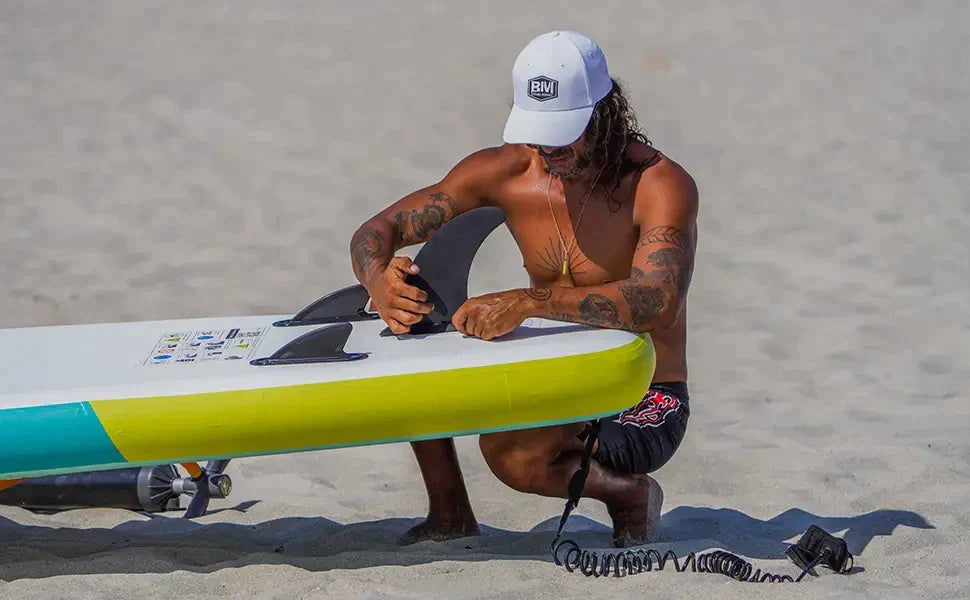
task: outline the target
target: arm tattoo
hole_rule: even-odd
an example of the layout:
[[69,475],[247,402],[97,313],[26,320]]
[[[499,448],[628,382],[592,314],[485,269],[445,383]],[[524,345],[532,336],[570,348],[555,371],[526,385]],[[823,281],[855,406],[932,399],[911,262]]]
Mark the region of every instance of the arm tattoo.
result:
[[582,320],[587,323],[593,325],[609,325],[615,327],[620,327],[621,323],[615,303],[607,297],[600,294],[589,294],[579,305],[579,313]]
[[[422,211],[415,210],[398,212],[394,218],[398,236],[398,241],[403,244],[421,243],[444,224],[446,215],[444,209],[435,205],[427,205]],[[409,232],[408,223],[411,227]]]
[[638,328],[648,325],[664,308],[664,293],[661,289],[639,283],[621,285],[620,289],[628,305],[631,315],[633,326]]
[[652,228],[641,234],[640,240],[637,246],[638,249],[651,243],[661,242],[671,244],[681,249],[685,249],[685,236],[683,231],[676,227],[672,226],[658,226]]
[[673,270],[655,270],[643,276],[643,278],[651,280],[659,281],[663,283],[674,284],[678,284],[678,279]]
[[[420,210],[402,210],[394,216],[398,244],[403,245],[417,244],[425,241],[435,232],[458,213],[457,204],[451,196],[442,192],[434,192],[430,194],[431,203],[425,206]],[[447,205],[450,210],[450,215],[441,204]]]
[[637,248],[641,248],[651,243],[670,243],[673,247],[664,247],[651,252],[646,259],[646,263],[658,268],[645,275],[644,278],[675,285],[678,294],[684,295],[688,288],[692,272],[692,252],[689,246],[689,238],[678,228],[671,226],[658,226],[650,229],[642,235]]
[[551,297],[552,293],[550,289],[546,288],[530,288],[525,290],[526,295],[538,301],[546,301]]
[[447,204],[451,210],[452,218],[458,213],[458,207],[456,201],[448,194],[440,191],[431,193],[430,197],[434,203],[443,202],[447,203]]
[[646,274],[640,269],[636,267],[632,267],[629,279],[635,281],[639,281],[644,279],[660,281],[664,283],[677,283],[676,274],[670,270],[654,270]]
[[685,254],[684,250],[678,247],[668,248],[662,248],[648,255],[647,262],[662,267],[678,267],[682,264]]
[[353,238],[351,252],[352,258],[359,275],[363,278],[367,277],[368,272],[379,265],[384,253],[384,236],[380,231],[366,227],[360,230]]
[[639,329],[647,326],[662,313],[668,301],[667,296],[663,288],[647,284],[651,281],[674,285],[678,295],[685,295],[690,276],[691,268],[689,238],[678,228],[670,225],[653,227],[643,232],[637,246],[637,250],[654,243],[669,244],[650,253],[646,258],[644,265],[648,265],[652,268],[648,273],[636,266],[632,267],[628,282],[620,286],[620,290],[629,308],[633,327]]

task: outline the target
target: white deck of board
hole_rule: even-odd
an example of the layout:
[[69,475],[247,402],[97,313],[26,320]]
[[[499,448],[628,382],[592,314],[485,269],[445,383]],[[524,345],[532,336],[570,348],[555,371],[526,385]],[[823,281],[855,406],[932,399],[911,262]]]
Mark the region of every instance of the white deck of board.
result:
[[[323,382],[454,369],[592,353],[622,346],[634,340],[636,334],[531,318],[510,335],[488,342],[454,332],[401,338],[378,336],[385,324],[379,320],[353,323],[354,329],[345,347],[346,352],[370,352],[369,358],[351,362],[274,366],[252,366],[248,359],[269,356],[287,342],[319,326],[274,328],[271,323],[291,315],[279,315],[5,329],[0,331],[3,370],[0,375],[0,409],[82,401],[211,392]],[[159,364],[145,364],[159,340],[167,332],[262,327],[269,329],[245,360]]]

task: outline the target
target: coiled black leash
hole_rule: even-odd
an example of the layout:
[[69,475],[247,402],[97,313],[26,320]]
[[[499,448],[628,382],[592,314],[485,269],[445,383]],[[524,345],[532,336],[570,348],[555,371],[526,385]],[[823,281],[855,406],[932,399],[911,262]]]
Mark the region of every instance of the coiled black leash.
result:
[[844,541],[829,534],[817,526],[811,526],[797,544],[790,546],[786,554],[803,571],[796,578],[761,571],[740,557],[722,550],[697,555],[692,552],[681,563],[672,550],[662,554],[653,549],[621,550],[601,554],[583,549],[572,539],[559,541],[570,513],[577,507],[588,477],[593,447],[599,432],[599,422],[589,423],[579,437],[587,442],[579,470],[571,478],[568,490],[569,494],[559,526],[551,545],[554,562],[570,572],[578,571],[588,577],[614,576],[618,577],[656,570],[662,571],[670,560],[678,573],[689,569],[693,572],[722,574],[739,581],[765,583],[800,582],[807,573],[817,577],[814,567],[823,565],[839,573],[847,573],[855,563]]

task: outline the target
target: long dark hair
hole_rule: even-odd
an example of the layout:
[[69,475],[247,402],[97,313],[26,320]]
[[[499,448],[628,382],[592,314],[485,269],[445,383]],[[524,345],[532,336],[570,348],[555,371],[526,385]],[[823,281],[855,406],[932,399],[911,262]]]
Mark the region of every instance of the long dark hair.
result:
[[599,180],[606,186],[611,207],[613,203],[613,191],[618,187],[620,179],[631,167],[626,155],[626,150],[631,142],[638,141],[650,146],[651,142],[639,128],[635,115],[626,96],[624,86],[614,78],[612,90],[596,104],[585,133],[589,156],[593,165],[603,170]]

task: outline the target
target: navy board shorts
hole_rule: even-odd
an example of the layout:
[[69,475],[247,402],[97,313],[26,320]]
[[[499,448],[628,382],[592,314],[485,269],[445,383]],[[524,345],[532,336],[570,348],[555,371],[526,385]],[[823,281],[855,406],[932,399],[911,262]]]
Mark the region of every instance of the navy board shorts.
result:
[[620,472],[642,474],[654,472],[666,464],[675,453],[684,437],[690,415],[688,390],[686,382],[652,383],[643,399],[634,406],[615,415],[600,419],[599,448],[593,457],[601,464]]

